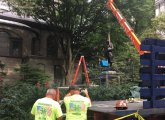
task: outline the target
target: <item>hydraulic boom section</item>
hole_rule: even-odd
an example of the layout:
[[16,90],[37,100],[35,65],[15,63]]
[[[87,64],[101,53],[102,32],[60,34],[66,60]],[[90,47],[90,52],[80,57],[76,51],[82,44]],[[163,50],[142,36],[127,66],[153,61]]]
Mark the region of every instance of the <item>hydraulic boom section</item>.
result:
[[109,7],[107,8],[110,8],[112,12],[117,19],[118,21],[125,31],[127,35],[131,40],[138,51],[141,55],[144,54],[144,51],[141,51],[140,48],[141,42],[140,41],[135,34],[133,30],[129,25],[126,20],[122,15],[119,10],[115,7],[113,0],[108,0],[107,6]]

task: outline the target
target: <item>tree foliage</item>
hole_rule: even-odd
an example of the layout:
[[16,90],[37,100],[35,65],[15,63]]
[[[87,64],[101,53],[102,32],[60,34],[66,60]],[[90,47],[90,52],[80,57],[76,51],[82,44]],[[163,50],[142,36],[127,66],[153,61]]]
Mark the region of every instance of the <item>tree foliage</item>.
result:
[[45,84],[45,83],[49,78],[49,76],[43,71],[39,69],[35,68],[34,69],[31,65],[27,64],[22,64],[20,67],[20,69],[14,69],[18,72],[19,72],[21,78],[21,82],[22,81],[26,83],[30,83],[28,84],[36,85],[39,81],[41,84]]
[[[88,62],[89,61],[98,64],[98,59],[103,57],[102,49],[104,46],[107,39],[107,34],[110,33],[111,35],[111,41],[113,42],[115,50],[114,49],[115,58],[118,62],[118,58],[124,58],[121,62],[125,60],[125,57],[128,57],[130,55],[130,51],[135,51],[131,54],[136,54],[135,56],[138,56],[136,51],[132,46],[130,47],[127,45],[133,45],[129,43],[130,41],[117,21],[110,10],[106,6],[106,0],[93,0],[89,3],[88,0],[13,0],[7,1],[9,0],[4,0],[11,6],[12,10],[16,11],[19,15],[30,16],[38,21],[43,20],[49,25],[53,26],[59,33],[64,32],[63,36],[67,36],[66,39],[59,38],[56,43],[62,48],[62,52],[65,57],[64,70],[67,76],[71,70],[71,63],[77,56],[84,55]],[[134,29],[136,34],[140,35],[147,26],[150,26],[151,22],[150,21],[154,14],[154,0],[137,0],[139,1],[131,0],[114,0],[116,5],[130,24]],[[121,56],[117,55],[123,55]]]
[[155,17],[154,16],[154,8],[153,10],[155,2],[154,0],[137,0],[139,1],[131,0],[119,0],[121,4],[118,7],[122,12],[127,19],[127,20],[134,29],[135,33],[137,33],[139,35],[142,33],[145,28],[151,25],[151,18]]
[[147,37],[150,38],[148,37],[152,38],[150,37],[155,38],[164,39],[165,37],[164,38],[165,34],[164,35],[165,27],[165,13],[162,13],[162,14],[156,17],[151,20],[152,21],[151,26],[147,27],[143,33],[141,37],[143,38]]
[[[30,113],[32,107],[35,101],[39,98],[45,97],[46,89],[43,87],[39,89],[34,86],[30,84],[24,83],[18,83],[12,86],[6,86],[3,88],[3,92],[4,96],[2,100],[1,98],[0,105],[0,119],[3,120],[32,120],[34,119]],[[101,101],[121,99],[128,99],[130,96],[130,88],[132,85],[133,84],[128,84],[122,85],[113,85],[109,87],[102,86],[98,87],[94,87],[87,89],[89,90],[89,94],[92,100],[92,101],[96,101],[101,100]],[[63,89],[60,93],[61,99],[63,99],[67,92],[68,91]]]
[[[107,33],[110,32],[111,36],[111,40],[113,43],[115,48],[113,52],[114,56],[113,65],[113,69],[122,74],[125,76],[121,78],[126,81],[130,81],[139,80],[139,69],[140,65],[139,60],[139,55],[137,51],[131,42],[126,35],[123,29],[119,24],[116,19],[112,14],[111,10],[109,10],[108,13],[106,25],[104,23],[101,28],[99,32],[99,29],[98,32],[93,34],[93,36],[90,36],[89,39],[88,45],[93,45],[89,43],[96,41],[100,42],[99,46],[95,46],[92,48],[99,48],[96,50],[92,50],[95,51],[99,51],[98,55],[95,53],[96,56],[102,56],[103,58],[103,54],[101,50],[104,45],[104,44],[107,39]],[[136,1],[132,0],[116,0],[114,1],[117,7],[123,14],[123,15],[134,30],[137,35],[138,39],[147,27],[151,26],[151,20],[154,16],[154,8],[153,10],[154,4],[154,0],[145,0],[147,1],[141,0]],[[97,60],[95,64],[99,64]],[[128,60],[133,59],[130,61]],[[100,40],[95,40],[98,39]]]
[[48,24],[58,28],[63,28],[61,29],[65,30],[70,33],[72,38],[71,43],[71,44],[78,45],[83,43],[81,41],[85,35],[95,30],[98,24],[104,21],[105,14],[104,14],[106,10],[105,7],[105,1],[101,1],[97,0],[90,2],[86,0],[36,0],[9,0],[11,1],[7,1],[12,10],[16,11],[19,15],[30,16],[36,19],[37,21],[42,20],[46,22]]
[[7,85],[3,87],[3,97],[0,102],[0,116],[1,120],[23,120],[21,119],[28,120],[32,120],[33,118],[31,114],[30,116],[30,113],[32,106],[37,99],[41,97],[44,97],[44,95],[46,91],[47,90],[43,87],[39,89],[32,85],[31,84],[19,82],[19,83],[14,84],[13,86],[9,86]]
[[[106,1],[95,0],[90,2],[86,0],[13,0],[7,1],[9,0],[5,0],[13,10],[16,11],[19,15],[30,16],[37,20],[37,21],[41,21],[41,20],[45,21],[47,25],[53,26],[53,28],[60,33],[63,33],[62,37],[58,38],[56,43],[62,48],[62,52],[65,60],[64,66],[64,70],[66,75],[68,74],[71,68],[71,62],[75,60],[74,59],[77,54],[81,54],[78,52],[83,49],[81,48],[86,45],[87,45],[85,41],[87,40],[86,36],[93,31],[94,33],[98,26],[98,25],[104,21],[106,9],[105,5]],[[74,53],[73,55],[71,54]]]
[[152,20],[153,26],[154,27],[158,30],[163,31],[165,31],[165,13],[162,13],[162,14],[156,17]]

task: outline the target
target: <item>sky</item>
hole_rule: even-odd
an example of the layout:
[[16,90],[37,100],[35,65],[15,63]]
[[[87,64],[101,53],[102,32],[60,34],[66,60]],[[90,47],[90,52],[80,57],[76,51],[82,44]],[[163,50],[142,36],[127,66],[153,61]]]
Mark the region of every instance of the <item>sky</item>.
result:
[[93,0],[88,0],[88,2],[91,2]]

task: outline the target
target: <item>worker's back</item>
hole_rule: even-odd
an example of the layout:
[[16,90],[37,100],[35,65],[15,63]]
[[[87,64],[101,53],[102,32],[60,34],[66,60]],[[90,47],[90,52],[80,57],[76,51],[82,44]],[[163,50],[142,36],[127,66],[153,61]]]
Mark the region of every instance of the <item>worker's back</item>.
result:
[[66,120],[87,120],[87,108],[91,106],[91,103],[89,98],[85,97],[82,96],[78,94],[73,94],[75,95],[65,97],[64,100],[64,101],[66,108]]
[[35,115],[35,120],[42,120],[40,119],[45,120],[56,120],[56,118],[58,118],[62,115],[61,110],[59,103],[55,101],[50,98],[45,98],[47,97],[39,99],[35,102],[35,103],[31,111],[32,114]]

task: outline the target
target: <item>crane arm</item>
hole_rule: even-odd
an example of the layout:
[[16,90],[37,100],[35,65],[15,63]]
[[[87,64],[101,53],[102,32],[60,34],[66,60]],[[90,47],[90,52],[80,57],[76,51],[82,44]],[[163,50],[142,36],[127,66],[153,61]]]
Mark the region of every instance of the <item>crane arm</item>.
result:
[[110,8],[112,12],[117,19],[118,21],[125,31],[125,32],[129,38],[130,38],[138,52],[140,53],[138,54],[142,54],[140,55],[144,54],[144,51],[141,51],[140,48],[141,42],[140,41],[135,34],[133,30],[129,25],[126,20],[122,15],[119,10],[115,7],[113,0],[108,0],[107,4],[108,8]]

